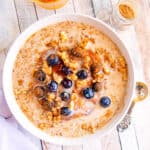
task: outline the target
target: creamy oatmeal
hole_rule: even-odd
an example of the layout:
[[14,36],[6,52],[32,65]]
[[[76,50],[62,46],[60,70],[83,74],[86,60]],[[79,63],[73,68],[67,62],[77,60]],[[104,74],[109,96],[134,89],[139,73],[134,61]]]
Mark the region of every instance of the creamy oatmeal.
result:
[[13,87],[16,100],[21,109],[28,118],[32,121],[34,125],[50,135],[57,136],[55,135],[70,137],[82,136],[86,134],[92,133],[104,126],[112,119],[112,117],[122,109],[124,105],[124,99],[126,92],[128,74],[127,71],[127,65],[125,60],[117,46],[104,34],[93,27],[85,24],[67,21],[48,26],[33,34],[25,43],[20,50],[17,56],[13,71]]

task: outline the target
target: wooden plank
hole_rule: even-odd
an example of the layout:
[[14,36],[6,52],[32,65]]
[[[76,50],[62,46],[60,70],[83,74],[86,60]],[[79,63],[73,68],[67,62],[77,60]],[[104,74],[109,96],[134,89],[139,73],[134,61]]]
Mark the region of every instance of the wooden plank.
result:
[[62,150],[83,150],[83,146],[81,145],[77,146],[64,146],[63,145]]
[[[138,45],[136,38],[135,29],[134,31],[134,26],[132,26],[130,27],[124,31],[117,31],[120,37],[123,41],[129,51],[129,53],[132,58],[135,68],[135,74],[136,80],[141,80],[142,78],[142,72],[141,59],[139,50]],[[131,149],[138,150],[138,142],[136,136],[135,130],[133,125],[131,124],[128,129],[121,133],[119,133],[120,140],[121,144],[122,150]],[[135,56],[136,53],[136,58]]]
[[94,138],[92,139],[91,139],[85,143],[83,145],[83,150],[102,150],[101,146],[101,142],[99,138]]
[[[22,31],[26,28],[31,24],[37,20],[37,18],[34,7],[33,8],[33,3],[30,2],[32,1],[21,0],[23,1],[18,0],[14,0],[14,7],[16,11],[15,17],[16,16],[17,16],[18,22],[18,26],[20,30],[20,31]],[[33,144],[37,146],[36,147],[40,150],[41,149],[41,145],[40,140],[33,136],[25,130],[18,124],[22,132],[29,137],[30,140],[32,140]],[[15,32],[18,34],[20,33],[19,30]],[[12,17],[12,13],[10,16]],[[8,0],[10,1],[12,0]],[[14,38],[16,38],[15,36]],[[7,12],[7,9],[6,10]]]
[[1,28],[0,33],[0,89],[2,89],[2,71],[4,62],[6,55],[6,53],[8,49],[14,40],[16,36],[17,36],[19,32],[18,23],[16,15],[16,13],[13,1],[9,0],[4,0],[6,1],[1,1],[0,10],[0,30]]
[[47,10],[42,8],[36,4],[35,3],[35,8],[38,19],[44,18],[44,17],[55,14],[55,11],[53,10]]
[[42,144],[43,146],[43,150],[62,150],[62,147],[59,145],[55,145],[51,143],[45,142],[43,140]]
[[[138,142],[136,138],[136,135],[133,124],[131,122],[131,124],[128,129],[124,130],[123,132],[119,132],[120,139],[122,150],[139,150]],[[143,150],[145,150],[144,148]]]
[[34,6],[32,2],[30,1],[32,0],[14,0],[15,2],[15,4],[17,15],[20,28],[20,31],[22,31],[27,28],[27,27],[33,23],[37,20],[37,18]]
[[35,136],[31,134],[27,131],[21,126],[18,124],[17,126],[18,130],[19,130],[27,137],[29,141],[31,141],[34,146],[35,148],[36,146],[36,150],[42,150],[42,149],[41,145],[42,147],[40,140],[35,137]]
[[65,6],[61,8],[56,10],[56,14],[60,14],[65,13],[65,14],[69,13],[73,13],[74,11],[73,1],[71,0],[69,0]]
[[149,118],[150,110],[149,108],[150,104],[150,97],[148,97],[147,100],[144,101],[137,104],[136,105],[133,113],[134,125],[138,141],[139,147],[140,150],[149,150],[150,148],[150,141],[149,143],[150,135],[150,120],[147,118]]
[[112,131],[100,139],[101,142],[101,146],[102,150],[121,150],[121,147],[119,139],[118,133],[115,127]]
[[[136,33],[138,42],[139,44],[142,60],[142,64],[145,78],[148,85],[150,86],[150,60],[149,62],[150,51],[148,51],[148,50],[150,46],[150,27],[149,29],[150,21],[149,17],[150,15],[150,2],[149,0],[146,0],[142,1],[138,0],[139,4],[140,10],[142,10],[142,13],[139,13],[139,16],[137,22],[136,20],[135,29]],[[149,3],[147,2],[149,1]]]
[[[110,133],[103,137],[99,139],[101,142],[101,149],[108,150],[120,150],[121,148],[120,142],[119,140],[118,131],[117,133],[116,129],[113,129]],[[100,8],[101,10],[103,6],[101,5],[112,5],[110,4],[106,1],[104,0],[100,1],[98,0],[92,0],[94,10],[93,11],[94,15],[96,15],[100,10]]]
[[0,33],[0,47],[1,51],[3,49],[7,50],[14,40],[15,38],[18,34],[19,33],[18,22],[16,15],[16,13],[13,1],[11,0],[3,0],[2,2],[1,0],[0,9],[0,30],[1,28]]
[[94,14],[93,5],[91,0],[74,0],[75,10],[76,13],[86,14],[87,15],[94,16]]
[[[139,5],[139,9],[142,10],[142,13],[139,13],[139,16],[137,22],[136,20],[135,29],[137,37],[137,40],[139,44],[141,54],[142,62],[143,69],[144,73],[145,80],[150,90],[150,63],[149,59],[150,53],[148,50],[150,46],[150,27],[149,29],[150,21],[149,17],[150,13],[150,1],[148,0],[142,0],[144,1],[138,0]],[[134,124],[140,150],[149,150],[150,148],[150,141],[149,143],[150,135],[150,127],[149,129],[150,123],[149,117],[150,111],[149,107],[150,105],[150,97],[148,97],[147,100],[144,101],[137,104],[136,105],[133,113],[134,121],[135,124]]]

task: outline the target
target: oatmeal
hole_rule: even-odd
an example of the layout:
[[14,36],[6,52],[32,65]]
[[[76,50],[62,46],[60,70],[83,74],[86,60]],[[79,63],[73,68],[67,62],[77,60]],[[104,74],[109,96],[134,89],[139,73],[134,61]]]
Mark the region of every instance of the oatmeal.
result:
[[20,50],[17,56],[13,71],[13,87],[16,100],[22,111],[34,125],[50,135],[55,136],[75,137],[87,134],[92,133],[106,125],[124,106],[124,99],[126,92],[128,74],[126,61],[115,44],[104,34],[93,27],[86,24],[67,21],[45,27],[31,36],[25,43]]

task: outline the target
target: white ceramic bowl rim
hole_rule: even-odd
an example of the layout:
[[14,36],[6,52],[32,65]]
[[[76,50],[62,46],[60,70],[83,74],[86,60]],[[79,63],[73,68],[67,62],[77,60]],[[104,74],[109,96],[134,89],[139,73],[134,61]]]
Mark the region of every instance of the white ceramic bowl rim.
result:
[[[126,113],[129,108],[134,91],[135,84],[134,69],[132,60],[127,49],[115,31],[113,31],[111,27],[99,20],[85,15],[75,14],[65,14],[63,15],[53,15],[40,20],[35,23],[26,29],[16,40],[10,49],[8,54],[4,65],[3,76],[3,88],[6,100],[9,107],[11,111],[20,124],[31,133],[37,137],[43,140],[53,143],[57,144],[70,145],[75,145],[84,143],[88,140],[90,140],[94,137],[99,137],[103,135],[109,131],[119,123]],[[122,111],[112,118],[112,120],[105,126],[101,129],[96,132],[96,133],[88,135],[81,137],[74,138],[62,137],[54,137],[47,134],[42,131],[33,125],[22,112],[17,103],[13,92],[12,77],[12,73],[15,60],[18,52],[28,38],[34,33],[42,28],[47,26],[58,22],[62,22],[63,21],[73,21],[85,23],[89,24],[100,30],[114,41],[120,49],[126,60],[127,60],[129,76],[129,80],[128,84],[127,93],[125,99],[125,105]]]

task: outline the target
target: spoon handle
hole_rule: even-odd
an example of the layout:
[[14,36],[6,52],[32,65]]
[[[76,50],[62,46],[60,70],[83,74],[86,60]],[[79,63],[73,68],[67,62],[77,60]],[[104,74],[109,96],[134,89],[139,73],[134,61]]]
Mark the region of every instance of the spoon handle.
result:
[[136,103],[141,101],[145,100],[148,95],[148,88],[146,84],[142,82],[137,82],[136,84],[136,88],[135,90],[136,96],[133,100],[129,109],[123,120],[122,120],[120,124],[117,125],[117,130],[120,132],[122,132],[128,128],[131,123],[131,118],[132,120],[131,116],[133,109]]

